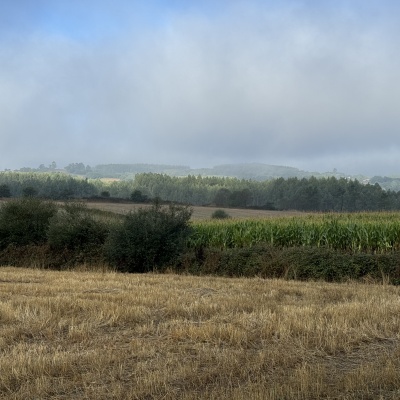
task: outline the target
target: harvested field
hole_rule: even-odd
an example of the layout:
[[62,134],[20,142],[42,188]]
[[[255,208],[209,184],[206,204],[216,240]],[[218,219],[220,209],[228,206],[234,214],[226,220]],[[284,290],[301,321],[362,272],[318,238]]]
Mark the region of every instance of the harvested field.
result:
[[[306,212],[292,211],[275,211],[263,210],[241,209],[233,209],[229,208],[224,210],[233,218],[266,218],[271,217],[275,218],[279,217],[290,216],[306,215]],[[120,203],[102,202],[87,202],[89,207],[111,212],[122,214],[127,213],[141,207],[149,207],[149,204]],[[192,206],[193,212],[192,219],[198,220],[205,219],[210,219],[214,211],[222,208],[214,207],[206,207]]]
[[108,272],[72,271],[61,272],[3,267],[0,271],[0,398],[9,399],[314,399],[400,399],[400,288],[387,285],[339,284],[253,279],[236,279],[149,274],[131,275]]

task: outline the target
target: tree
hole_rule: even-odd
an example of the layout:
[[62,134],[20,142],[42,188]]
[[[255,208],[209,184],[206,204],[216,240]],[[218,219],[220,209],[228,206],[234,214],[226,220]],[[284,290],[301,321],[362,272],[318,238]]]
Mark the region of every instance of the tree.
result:
[[22,190],[23,196],[23,197],[30,198],[37,196],[38,192],[34,187],[30,186],[27,187],[26,187]]
[[230,190],[229,190],[225,188],[222,188],[218,190],[214,198],[214,202],[217,207],[229,207],[231,194]]
[[140,190],[135,190],[131,193],[130,198],[130,199],[132,202],[139,203],[144,203],[148,201],[148,198],[145,194],[144,196]]
[[3,204],[0,209],[0,249],[6,247],[11,244],[22,246],[30,244],[42,244],[46,242],[47,238],[47,231],[50,219],[55,213],[57,208],[54,203],[32,198],[22,198],[24,199],[12,200]]
[[296,193],[297,201],[297,209],[305,211],[315,211],[319,210],[320,195],[316,184],[312,184],[305,180],[304,185],[300,186]]
[[89,172],[90,167],[89,166],[85,167],[86,166],[82,163],[72,163],[68,165],[65,168],[66,171],[72,174],[83,175],[84,175],[88,172]]
[[11,197],[11,192],[9,186],[7,184],[4,184],[0,185],[0,198],[7,198]]
[[167,208],[163,207],[159,204],[155,204],[150,208],[141,208],[134,212],[126,216],[122,224],[111,231],[106,246],[106,254],[110,264],[115,266],[119,270],[125,272],[146,272],[151,271],[156,268],[163,268],[175,259],[183,250],[190,231],[189,221],[191,216],[191,210],[187,207],[171,205]]
[[229,205],[232,207],[247,207],[251,200],[251,193],[249,189],[245,189],[241,190],[238,190],[233,192],[229,197]]

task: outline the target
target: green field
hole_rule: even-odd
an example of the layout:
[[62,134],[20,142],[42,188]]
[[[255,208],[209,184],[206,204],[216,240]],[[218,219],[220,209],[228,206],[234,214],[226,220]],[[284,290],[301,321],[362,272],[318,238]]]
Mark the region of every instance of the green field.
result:
[[211,247],[223,249],[232,248],[250,247],[262,243],[280,247],[301,247],[305,246],[324,247],[336,250],[342,250],[354,252],[383,253],[400,249],[400,213],[379,213],[333,214],[319,214],[290,217],[238,220],[240,219],[231,219],[220,221],[196,221],[193,225],[194,231],[190,239],[189,246],[194,248],[203,247]]

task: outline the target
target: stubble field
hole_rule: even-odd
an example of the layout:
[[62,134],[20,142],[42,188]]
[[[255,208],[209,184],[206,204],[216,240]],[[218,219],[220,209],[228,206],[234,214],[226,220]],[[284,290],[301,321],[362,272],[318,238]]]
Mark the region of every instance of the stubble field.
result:
[[0,398],[9,399],[274,399],[400,399],[400,287],[350,283],[338,284],[276,280],[199,277],[165,274],[128,275],[108,272],[74,271],[50,271],[1,267],[0,275]]
[[[248,219],[269,218],[277,218],[287,216],[296,216],[305,215],[308,213],[297,211],[275,211],[265,210],[239,209],[230,208],[225,211],[233,218],[244,218]],[[88,207],[118,214],[125,214],[143,207],[151,207],[147,204],[123,203],[101,202],[91,201],[87,203]],[[199,220],[210,219],[214,211],[221,208],[215,207],[209,207],[193,206],[192,220]]]

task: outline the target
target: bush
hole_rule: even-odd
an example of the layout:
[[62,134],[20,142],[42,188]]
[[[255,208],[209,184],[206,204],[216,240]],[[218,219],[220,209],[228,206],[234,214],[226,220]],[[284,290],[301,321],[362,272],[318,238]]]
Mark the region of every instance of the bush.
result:
[[83,251],[87,252],[94,249],[102,246],[105,242],[108,232],[106,224],[94,218],[92,214],[85,204],[81,203],[66,203],[64,208],[59,210],[51,219],[48,231],[48,242],[52,250],[65,250],[63,249]]
[[51,218],[56,212],[57,208],[55,203],[34,198],[24,198],[22,199],[14,200],[4,203],[0,209],[0,249],[4,249],[11,244],[18,246],[23,246],[31,244],[42,244],[46,242],[47,238],[47,231]]
[[221,209],[216,209],[212,214],[212,219],[225,219],[230,218],[230,216],[226,211]]
[[11,197],[11,192],[9,186],[7,184],[4,184],[0,185],[0,198],[7,198]]
[[145,194],[144,196],[140,190],[135,190],[131,193],[130,198],[130,199],[132,202],[139,203],[145,203],[149,201],[148,197]]
[[125,272],[146,272],[164,267],[171,262],[184,250],[187,238],[190,232],[189,220],[191,216],[191,210],[186,207],[171,205],[167,208],[158,203],[147,209],[142,208],[126,216],[122,224],[111,231],[106,247],[106,255],[110,264],[114,266],[119,270]]
[[23,197],[28,198],[36,197],[38,193],[38,192],[34,187],[28,186],[30,187],[25,187],[22,191]]
[[203,248],[201,252],[192,250],[183,255],[175,266],[175,271],[201,275],[211,275],[237,277],[247,276],[245,277],[258,276],[264,278],[278,278],[302,280],[321,280],[331,282],[341,282],[351,280],[371,280],[379,283],[384,279],[393,284],[400,285],[400,251],[382,254],[358,253],[354,254],[343,251],[320,247],[298,247],[280,248],[265,244],[259,244],[253,247],[221,249]]

